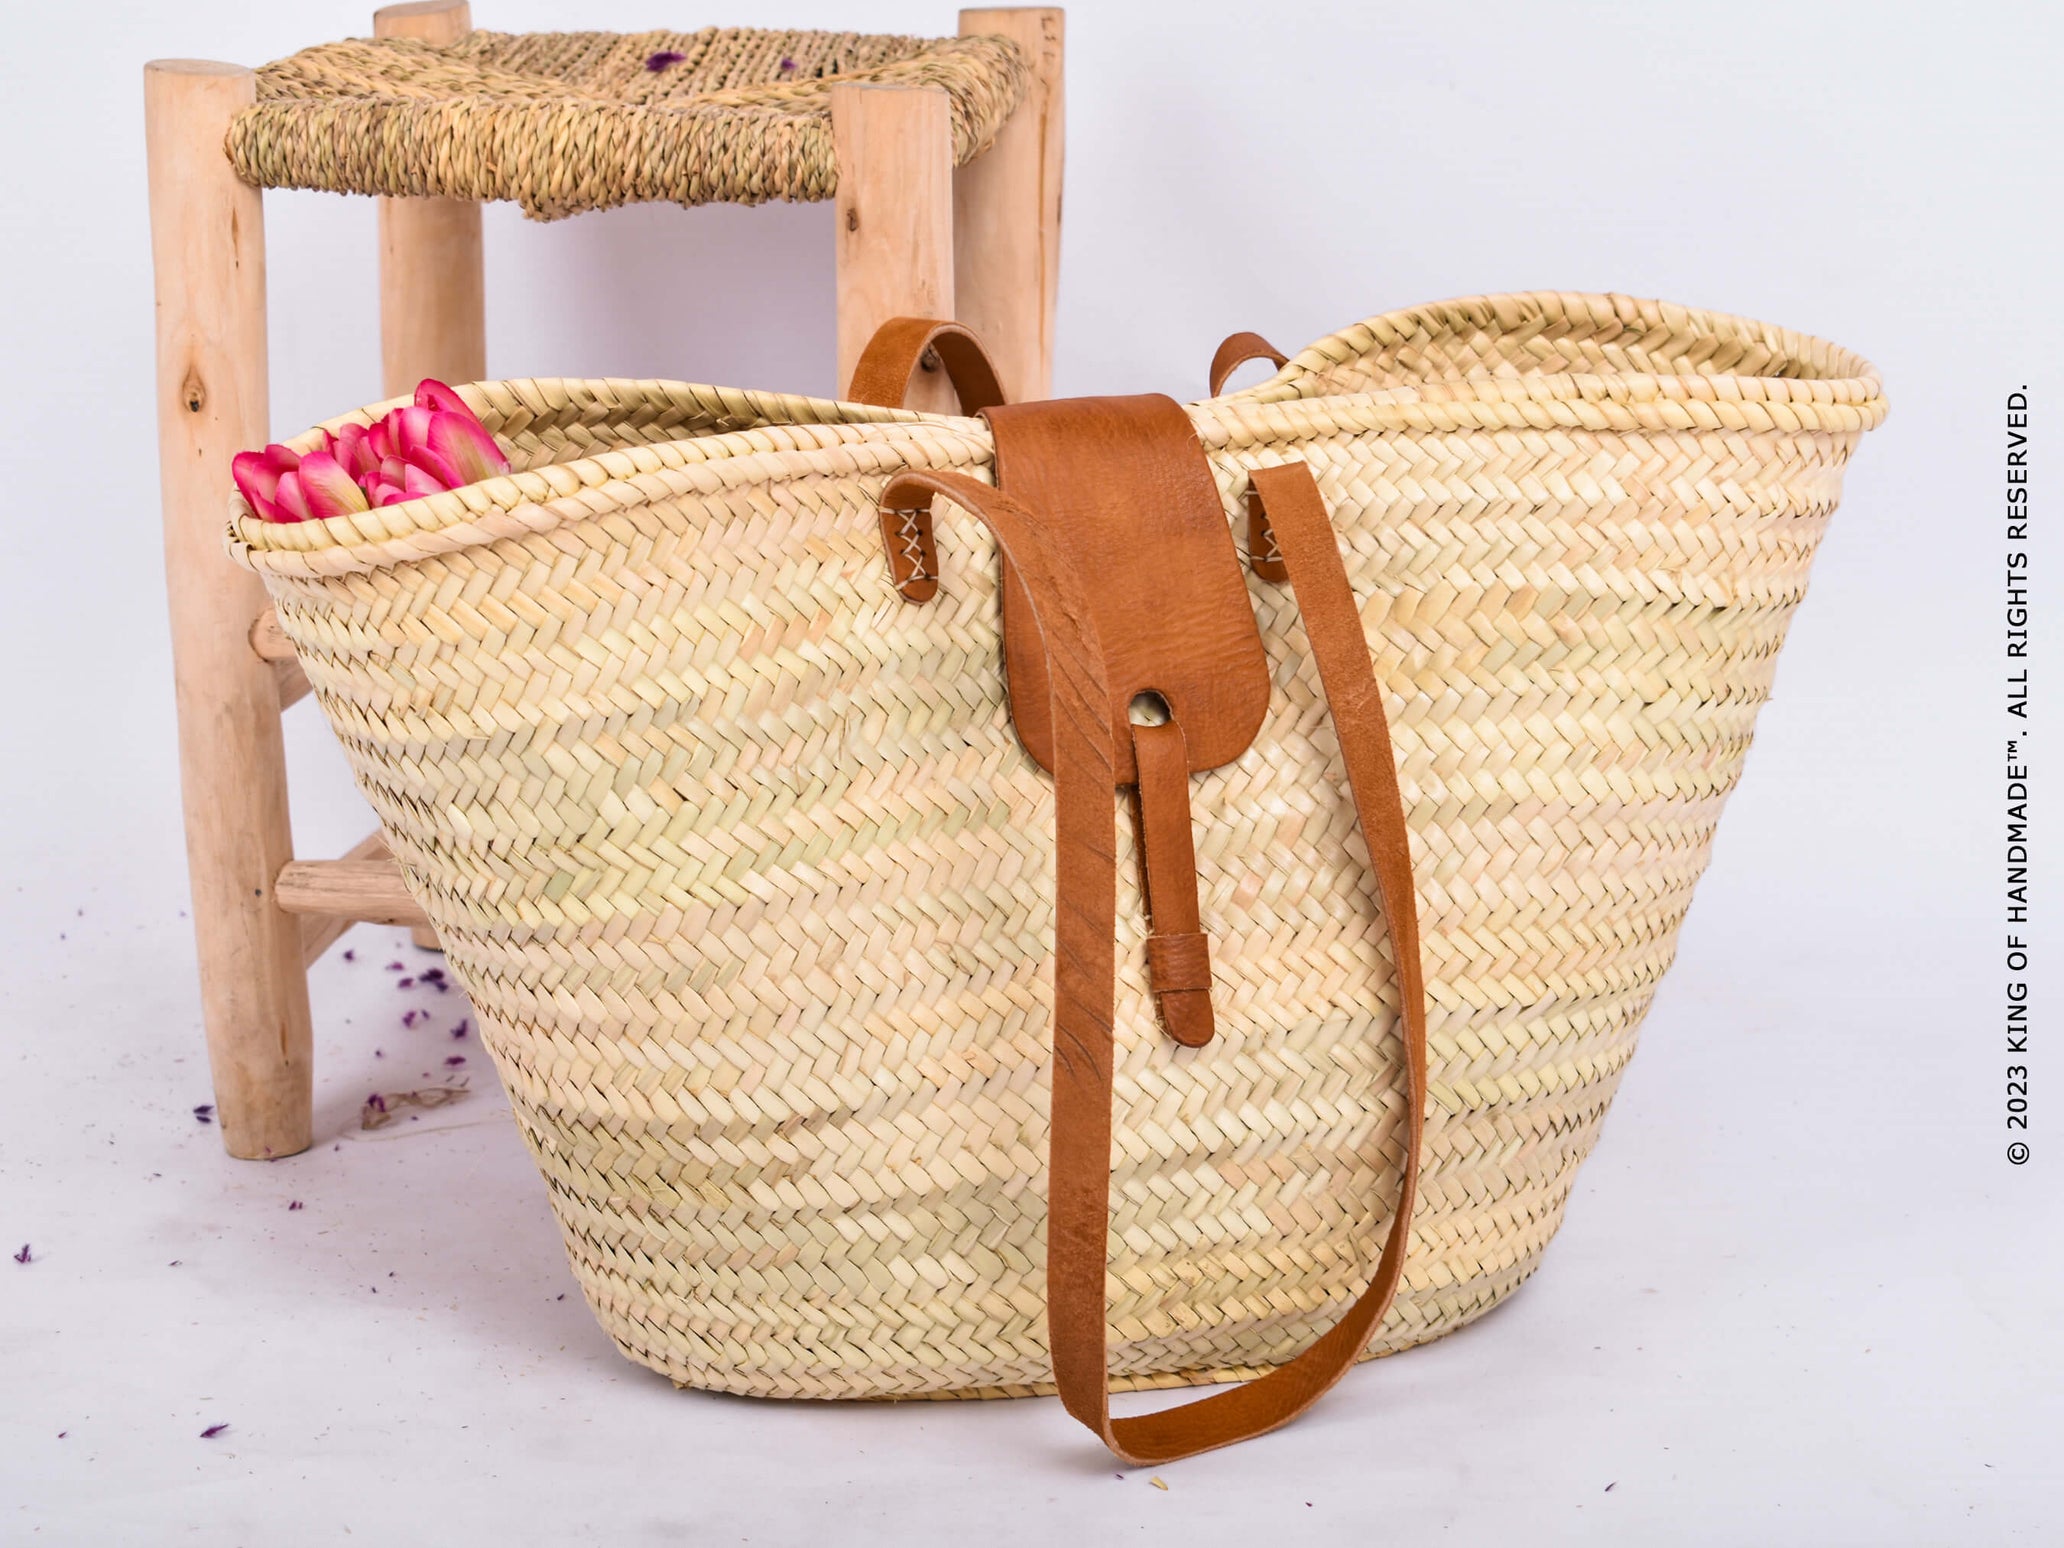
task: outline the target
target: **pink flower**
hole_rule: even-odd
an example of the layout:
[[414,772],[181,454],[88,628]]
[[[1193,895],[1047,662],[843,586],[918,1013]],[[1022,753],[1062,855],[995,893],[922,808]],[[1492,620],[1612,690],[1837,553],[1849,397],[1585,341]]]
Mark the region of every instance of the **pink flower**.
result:
[[330,452],[312,452],[303,457],[297,470],[300,489],[312,517],[321,518],[367,510],[369,505],[364,492],[336,456]]
[[445,491],[510,471],[507,457],[462,398],[448,385],[426,378],[410,404],[395,409],[371,426],[348,425],[338,432],[325,432],[325,448],[300,456],[276,443],[259,452],[241,452],[232,462],[238,489],[257,516],[270,521],[293,522],[367,511]]
[[261,452],[241,452],[233,459],[232,470],[237,486],[253,509],[264,519],[275,521],[296,520],[300,518],[284,514],[277,503],[277,489],[283,476],[291,473],[299,464],[299,456],[283,446],[271,443]]

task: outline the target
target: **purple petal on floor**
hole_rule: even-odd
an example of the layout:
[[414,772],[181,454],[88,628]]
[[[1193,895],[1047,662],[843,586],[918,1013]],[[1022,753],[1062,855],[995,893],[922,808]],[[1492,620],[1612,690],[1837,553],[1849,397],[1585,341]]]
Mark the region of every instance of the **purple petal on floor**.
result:
[[461,1066],[467,1063],[466,1057],[462,1055],[454,1055],[446,1058],[444,1062],[447,1067],[454,1067]]
[[192,1109],[193,1116],[200,1123],[205,1125],[213,1122],[215,1108],[213,1104],[199,1104]]
[[302,1211],[305,1207],[303,1201],[298,1200],[294,1200],[289,1203],[287,1207],[289,1211]]
[[15,1262],[25,1265],[33,1261],[30,1243],[24,1243],[16,1254],[12,1255]]
[[203,1430],[200,1434],[200,1438],[207,1439],[217,1438],[228,1430],[230,1426],[226,1423],[217,1423]]

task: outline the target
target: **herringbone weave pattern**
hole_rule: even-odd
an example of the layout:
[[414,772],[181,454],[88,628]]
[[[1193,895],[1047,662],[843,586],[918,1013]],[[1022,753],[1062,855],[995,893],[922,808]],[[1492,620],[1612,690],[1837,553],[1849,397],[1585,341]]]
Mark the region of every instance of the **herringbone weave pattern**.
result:
[[[898,468],[989,469],[981,422],[659,382],[512,381],[464,390],[516,460],[512,476],[357,517],[280,527],[235,512],[232,548],[265,577],[320,700],[474,1003],[595,1312],[626,1353],[694,1386],[814,1397],[1044,1390],[1043,1215],[1053,894],[1050,784],[1016,743],[1003,698],[995,554],[979,523],[941,506],[939,598],[909,606],[891,590],[874,502]],[[1616,297],[1530,295],[1461,301],[1375,319],[1309,348],[1266,385],[1191,409],[1233,517],[1253,466],[1302,458],[1329,502],[1389,706],[1414,842],[1431,1010],[1427,1160],[1405,1285],[1371,1353],[1432,1339],[1491,1307],[1534,1269],[1604,1115],[1702,868],[1852,447],[1885,410],[1873,369],[1827,344],[1744,321]],[[1162,1385],[1242,1375],[1286,1358],[1334,1318],[1373,1266],[1400,1166],[1394,983],[1328,717],[1289,588],[1249,580],[1275,676],[1271,719],[1244,758],[1195,781],[1196,844],[1220,1035],[1194,1052],[1161,1037],[1145,990],[1141,904],[1124,865],[1110,1277],[1114,1359],[1124,1385]]]

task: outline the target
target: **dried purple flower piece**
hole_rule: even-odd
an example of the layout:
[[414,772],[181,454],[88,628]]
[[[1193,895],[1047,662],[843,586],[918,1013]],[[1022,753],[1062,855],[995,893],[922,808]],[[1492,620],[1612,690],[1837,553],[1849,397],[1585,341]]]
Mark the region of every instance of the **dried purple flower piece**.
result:
[[443,969],[434,966],[422,971],[419,976],[427,982],[442,982],[446,976]]
[[385,970],[391,972],[397,972],[404,971],[405,967],[404,963],[400,961],[395,961],[387,964]]
[[289,1211],[302,1211],[305,1207],[303,1201],[297,1200],[291,1200],[287,1207]]
[[369,1095],[366,1105],[375,1111],[383,1112],[387,1110],[385,1098],[381,1093],[376,1092]]
[[230,1426],[226,1423],[217,1423],[206,1428],[200,1434],[200,1438],[207,1439],[217,1438],[228,1430]]
[[466,1057],[462,1055],[454,1055],[446,1058],[444,1062],[447,1067],[454,1067],[461,1066],[467,1063]]
[[413,1009],[406,1012],[402,1018],[402,1024],[405,1028],[412,1027],[423,1013]]
[[349,962],[356,961],[356,956],[355,949],[346,949],[342,954],[343,960]]
[[470,1029],[470,1019],[462,1019],[462,1021],[452,1028],[450,1034],[453,1039],[463,1039],[467,1036]]
[[779,67],[780,73],[785,74],[793,72],[796,68],[796,63],[791,57],[782,57]]
[[414,986],[416,981],[414,977],[405,977],[397,981],[397,988],[405,990]]
[[24,1243],[16,1254],[12,1255],[15,1262],[25,1265],[33,1261],[30,1243]]
[[645,62],[645,69],[652,73],[660,73],[684,61],[686,55],[678,51],[662,50],[651,54]]
[[193,1116],[202,1125],[212,1124],[215,1110],[214,1104],[199,1104],[192,1109]]

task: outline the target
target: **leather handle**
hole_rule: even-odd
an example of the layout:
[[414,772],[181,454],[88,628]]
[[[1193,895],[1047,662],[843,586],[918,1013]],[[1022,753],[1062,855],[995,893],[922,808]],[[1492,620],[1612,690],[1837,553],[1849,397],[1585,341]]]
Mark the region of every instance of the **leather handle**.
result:
[[1210,397],[1218,397],[1226,381],[1239,366],[1255,359],[1270,359],[1279,369],[1287,364],[1287,357],[1258,333],[1243,331],[1228,336],[1215,351],[1209,370]]
[[1124,1460],[1138,1465],[1172,1461],[1269,1431],[1293,1419],[1340,1379],[1368,1343],[1401,1282],[1419,1176],[1425,1082],[1425,1012],[1409,839],[1381,695],[1334,533],[1308,468],[1293,464],[1254,472],[1254,489],[1270,510],[1324,687],[1395,954],[1406,1065],[1402,1118],[1403,1174],[1390,1228],[1370,1283],[1338,1323],[1288,1363],[1247,1384],[1160,1412],[1118,1420],[1110,1416],[1105,1288],[1108,1252],[1117,871],[1113,736],[1102,652],[1084,584],[1027,507],[960,474],[906,471],[889,481],[884,507],[926,507],[941,494],[982,518],[1024,583],[1050,667],[1056,811],[1056,939],[1048,1239],[1048,1316],[1055,1377],[1064,1405]]
[[1007,402],[995,369],[977,335],[957,322],[899,316],[878,327],[856,364],[847,395],[849,401],[880,407],[902,408],[910,381],[928,349],[935,351],[957,395],[963,415],[972,416]]

